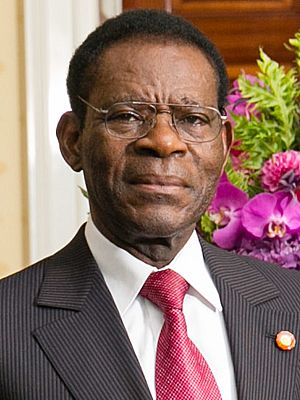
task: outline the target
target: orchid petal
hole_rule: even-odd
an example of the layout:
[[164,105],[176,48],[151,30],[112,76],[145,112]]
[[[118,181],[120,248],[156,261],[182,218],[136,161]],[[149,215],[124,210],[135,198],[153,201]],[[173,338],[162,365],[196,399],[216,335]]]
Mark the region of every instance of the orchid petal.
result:
[[242,208],[248,200],[247,194],[232,184],[228,181],[229,182],[223,182],[218,185],[217,191],[214,199],[211,206],[212,209],[218,209],[221,207],[225,207],[231,210],[236,210]]
[[237,240],[240,238],[241,234],[242,226],[241,221],[239,216],[237,216],[232,218],[225,228],[217,229],[213,234],[213,239],[216,244],[220,247],[225,249],[230,250],[236,247]]
[[224,171],[220,178],[219,183],[219,184],[224,183],[229,183],[229,181],[226,173]]
[[289,194],[285,196],[285,197],[281,202],[280,204],[283,209],[283,216],[285,217],[286,223],[287,226],[290,232],[296,232],[299,228],[300,230],[300,204],[298,200]]
[[242,217],[241,215],[242,224],[246,230],[256,237],[261,238],[264,236],[264,230],[266,225],[270,222],[271,216],[275,214],[277,211],[276,207],[277,203],[277,199],[274,195],[267,193],[261,193],[252,198],[242,209]]

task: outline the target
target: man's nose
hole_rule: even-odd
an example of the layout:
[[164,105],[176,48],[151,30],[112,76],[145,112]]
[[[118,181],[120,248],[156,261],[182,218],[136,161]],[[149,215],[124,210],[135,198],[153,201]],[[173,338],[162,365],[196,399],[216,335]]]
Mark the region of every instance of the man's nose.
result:
[[187,151],[187,145],[181,139],[175,128],[172,124],[170,120],[170,115],[163,113],[161,113],[156,116],[156,122],[146,135],[135,142],[135,147],[138,152],[142,152],[153,156],[162,158],[171,156],[175,155],[180,156],[184,155]]

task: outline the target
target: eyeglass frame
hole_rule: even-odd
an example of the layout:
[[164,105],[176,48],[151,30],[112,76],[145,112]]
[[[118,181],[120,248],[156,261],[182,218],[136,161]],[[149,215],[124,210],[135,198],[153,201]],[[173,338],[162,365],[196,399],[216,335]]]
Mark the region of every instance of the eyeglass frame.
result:
[[[210,106],[202,106],[198,104],[189,104],[159,103],[155,103],[136,101],[129,101],[117,102],[112,105],[108,109],[98,108],[93,105],[79,95],[77,95],[77,98],[93,110],[100,114],[105,114],[105,118],[103,118],[105,125],[105,130],[110,136],[119,138],[125,140],[136,140],[145,137],[149,132],[156,124],[156,120],[157,114],[162,113],[167,113],[171,115],[172,122],[171,126],[175,128],[176,132],[181,140],[184,142],[196,144],[207,143],[214,141],[219,135],[225,122],[229,120],[227,114],[222,115],[221,111],[214,107]],[[181,107],[199,107],[203,109],[206,109],[215,111],[220,119],[221,123],[219,131],[213,139],[201,141],[184,139],[179,131],[174,118],[174,113],[170,110],[158,111],[156,106]],[[155,115],[153,119],[154,123],[144,134],[140,136],[128,137],[122,137],[122,135],[113,134],[107,127],[107,121],[106,117],[108,113],[112,107],[120,104],[145,105],[152,106],[155,110]],[[225,109],[221,110],[226,113]]]

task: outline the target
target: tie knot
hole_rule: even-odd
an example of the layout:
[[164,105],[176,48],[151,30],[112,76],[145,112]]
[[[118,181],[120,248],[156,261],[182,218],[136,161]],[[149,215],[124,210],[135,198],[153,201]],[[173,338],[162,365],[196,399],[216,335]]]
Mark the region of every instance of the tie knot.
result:
[[188,283],[177,273],[172,270],[168,269],[169,270],[160,271],[150,274],[145,283],[140,293],[144,297],[148,299],[156,305],[165,313],[169,309],[177,309],[182,310],[183,300],[186,293],[189,287]]

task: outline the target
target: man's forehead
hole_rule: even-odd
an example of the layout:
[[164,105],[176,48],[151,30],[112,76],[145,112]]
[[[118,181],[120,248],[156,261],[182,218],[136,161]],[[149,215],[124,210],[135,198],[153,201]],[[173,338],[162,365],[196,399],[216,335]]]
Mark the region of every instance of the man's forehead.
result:
[[[156,41],[152,40],[148,42],[140,39],[129,40],[118,42],[106,49],[103,53],[99,61],[97,68],[97,74],[99,78],[104,77],[108,79],[109,74],[114,73],[124,74],[123,79],[135,74],[137,77],[139,73],[145,73],[150,77],[152,76],[156,78],[164,73],[171,74],[179,79],[185,72],[187,68],[201,70],[204,74],[215,75],[214,68],[204,52],[198,48],[185,43],[176,43],[173,41]],[[194,76],[190,76],[191,82]],[[196,73],[195,78],[199,77]]]
[[91,95],[102,107],[110,105],[114,102],[133,100],[159,102],[173,102],[180,103],[183,98],[189,103],[196,102],[208,105],[216,105],[217,92],[215,74],[211,65],[200,50],[187,44],[179,44],[172,42],[153,42],[148,43],[138,40],[121,42],[107,49],[101,61],[95,74],[95,80]]

